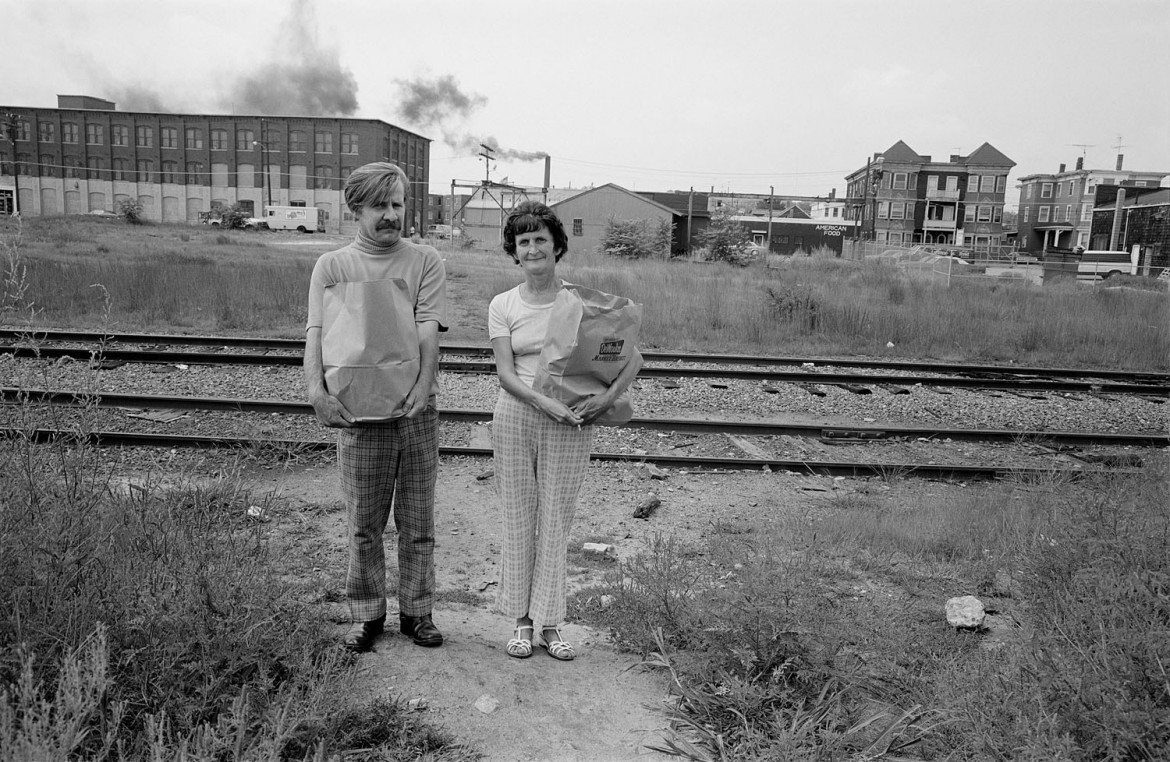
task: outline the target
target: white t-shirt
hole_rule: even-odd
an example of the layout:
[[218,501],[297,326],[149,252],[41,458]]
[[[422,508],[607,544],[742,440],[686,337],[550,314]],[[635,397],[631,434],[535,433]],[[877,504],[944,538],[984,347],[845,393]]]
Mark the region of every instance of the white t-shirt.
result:
[[523,383],[530,387],[533,383],[547,332],[551,311],[553,304],[530,304],[520,296],[520,286],[494,296],[489,306],[488,316],[489,340],[510,336],[515,369],[518,376]]

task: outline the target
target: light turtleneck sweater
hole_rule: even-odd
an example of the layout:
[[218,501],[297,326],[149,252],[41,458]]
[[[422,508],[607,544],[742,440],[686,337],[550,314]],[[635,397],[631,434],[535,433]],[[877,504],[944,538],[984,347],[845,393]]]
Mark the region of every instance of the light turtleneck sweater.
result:
[[351,246],[356,248],[365,253],[379,255],[390,254],[394,254],[408,247],[408,243],[405,238],[400,237],[395,243],[388,245],[384,245],[376,241],[365,234],[363,230],[359,229],[355,238]]

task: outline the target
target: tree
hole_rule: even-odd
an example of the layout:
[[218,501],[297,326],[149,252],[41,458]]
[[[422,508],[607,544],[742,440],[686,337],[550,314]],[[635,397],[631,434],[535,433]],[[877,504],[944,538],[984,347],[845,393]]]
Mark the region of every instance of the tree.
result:
[[719,207],[712,214],[710,224],[702,235],[703,242],[708,251],[707,260],[723,261],[740,266],[747,266],[756,256],[750,245],[751,239],[750,234],[734,217],[732,210],[725,207]]
[[601,240],[601,247],[604,252],[611,255],[632,258],[668,257],[670,250],[672,235],[672,225],[670,221],[661,218],[647,219],[621,220],[610,218]]
[[143,209],[142,204],[135,199],[125,199],[120,202],[119,207],[119,213],[125,222],[137,225],[143,223],[142,213]]

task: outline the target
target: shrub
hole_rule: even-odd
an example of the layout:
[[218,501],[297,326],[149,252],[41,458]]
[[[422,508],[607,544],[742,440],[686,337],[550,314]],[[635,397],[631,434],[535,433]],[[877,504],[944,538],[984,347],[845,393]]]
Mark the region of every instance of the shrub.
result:
[[123,199],[119,205],[119,214],[126,223],[137,225],[142,224],[144,221],[142,216],[143,210],[142,204],[135,199]]
[[712,213],[710,224],[702,236],[703,242],[708,251],[707,260],[724,261],[737,266],[748,266],[755,258],[755,254],[750,245],[750,233],[735,219],[730,208],[722,207]]
[[672,224],[664,219],[644,219],[622,220],[610,218],[601,241],[601,248],[605,253],[615,256],[634,258],[665,257],[669,254],[672,235]]
[[229,207],[221,207],[219,211],[220,219],[220,226],[227,229],[243,229],[249,217],[249,216],[237,203]]

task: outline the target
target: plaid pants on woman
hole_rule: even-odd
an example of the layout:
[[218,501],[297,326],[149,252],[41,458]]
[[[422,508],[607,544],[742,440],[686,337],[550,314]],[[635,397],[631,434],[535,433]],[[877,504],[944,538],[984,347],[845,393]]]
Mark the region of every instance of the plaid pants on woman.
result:
[[530,615],[537,629],[559,626],[566,614],[566,557],[569,531],[586,470],[593,438],[593,426],[578,427],[559,424],[501,389],[496,405],[492,428],[495,478],[503,516],[501,575],[497,606],[502,614],[516,618]]
[[434,554],[434,500],[438,466],[438,410],[430,404],[419,416],[358,425],[338,431],[338,457],[349,532],[349,562],[346,585],[350,612],[353,622],[373,621],[386,613],[387,580],[383,535],[392,512],[398,537],[397,550],[399,574],[397,590],[400,614],[419,616],[431,614],[435,589]]

